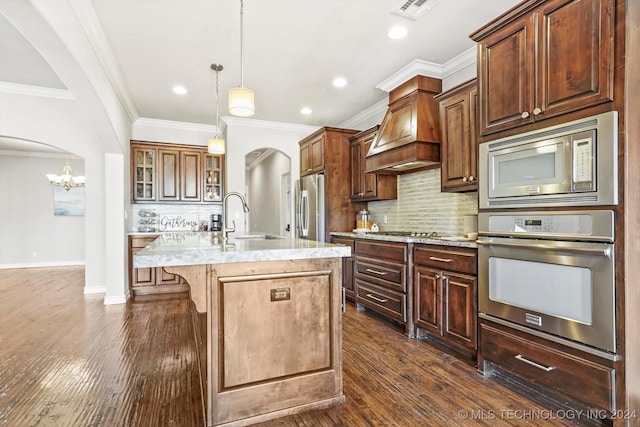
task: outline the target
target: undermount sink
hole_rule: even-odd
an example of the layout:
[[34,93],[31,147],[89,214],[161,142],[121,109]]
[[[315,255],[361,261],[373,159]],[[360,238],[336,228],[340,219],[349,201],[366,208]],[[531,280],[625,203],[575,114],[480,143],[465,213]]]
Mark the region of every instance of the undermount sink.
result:
[[278,239],[282,239],[280,238],[282,237],[265,234],[251,234],[235,235],[231,234],[229,237],[233,239],[240,240],[263,240]]

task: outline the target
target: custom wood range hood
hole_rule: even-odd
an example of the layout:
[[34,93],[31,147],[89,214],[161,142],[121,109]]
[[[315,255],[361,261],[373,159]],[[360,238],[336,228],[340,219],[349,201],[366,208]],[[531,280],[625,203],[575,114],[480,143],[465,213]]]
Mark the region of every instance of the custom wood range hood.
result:
[[381,124],[380,129],[365,158],[365,172],[374,172],[380,174],[402,174],[435,167],[440,164],[440,138],[439,105],[433,97],[441,92],[441,80],[424,76],[416,76],[389,92],[389,108],[386,113]]

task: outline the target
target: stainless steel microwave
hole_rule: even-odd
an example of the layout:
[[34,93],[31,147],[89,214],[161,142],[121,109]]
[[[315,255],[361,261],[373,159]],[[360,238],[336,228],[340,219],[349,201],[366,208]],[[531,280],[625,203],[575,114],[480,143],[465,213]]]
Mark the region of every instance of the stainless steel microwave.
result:
[[618,146],[617,139],[618,127],[617,112],[613,111],[570,122],[484,143],[479,146],[479,209],[495,209],[515,207],[572,206],[617,205],[618,201]]

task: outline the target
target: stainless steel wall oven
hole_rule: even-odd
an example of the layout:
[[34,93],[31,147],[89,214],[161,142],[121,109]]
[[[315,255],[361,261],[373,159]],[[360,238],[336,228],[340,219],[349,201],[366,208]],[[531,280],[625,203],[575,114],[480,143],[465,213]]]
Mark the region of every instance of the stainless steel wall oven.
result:
[[481,317],[519,328],[555,341],[613,360],[617,358],[615,305],[614,212],[609,210],[586,210],[582,211],[551,211],[481,212],[478,217],[478,259],[479,311]]

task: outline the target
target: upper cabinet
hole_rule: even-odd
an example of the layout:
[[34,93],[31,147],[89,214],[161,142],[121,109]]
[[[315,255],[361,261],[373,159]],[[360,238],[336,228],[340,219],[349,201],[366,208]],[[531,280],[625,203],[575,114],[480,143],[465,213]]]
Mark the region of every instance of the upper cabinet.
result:
[[325,135],[323,133],[307,139],[300,142],[300,177],[323,171],[325,167],[324,158],[324,153]]
[[546,2],[534,1],[525,2],[470,35],[478,44],[479,131],[483,136],[613,100],[613,66],[614,0],[551,0]]
[[477,191],[478,186],[477,161],[477,104],[478,100],[477,91],[477,80],[474,79],[441,94],[436,97],[440,104],[440,118],[442,135],[441,152],[441,191],[459,192],[468,191]]
[[218,202],[222,200],[222,166],[223,160],[222,156],[208,154],[206,148],[202,147],[171,144],[147,143],[131,141],[131,168],[132,202],[154,202],[158,203],[171,202],[187,203]]
[[369,201],[397,199],[397,175],[381,175],[374,173],[365,173],[365,157],[375,137],[379,127],[378,125],[366,130],[352,136],[349,140],[351,151],[351,199],[354,201]]

